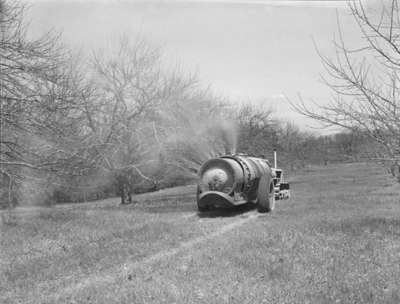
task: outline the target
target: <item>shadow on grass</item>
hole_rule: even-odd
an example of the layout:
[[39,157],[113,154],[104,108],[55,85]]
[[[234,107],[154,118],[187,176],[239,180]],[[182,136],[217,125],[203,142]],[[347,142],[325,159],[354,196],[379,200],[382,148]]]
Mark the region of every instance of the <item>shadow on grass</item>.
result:
[[197,214],[199,218],[206,218],[227,217],[233,217],[246,213],[255,209],[256,205],[252,203],[249,203],[238,206],[235,206],[231,208],[217,208],[209,210],[210,211],[198,212]]
[[184,202],[177,202],[179,203],[174,203],[159,205],[139,205],[134,209],[139,210],[148,213],[175,213],[188,212],[192,212],[190,211],[196,212],[197,210],[196,204],[192,202],[188,203],[189,202],[182,203]]
[[159,214],[168,213],[184,213],[191,212],[195,213],[200,218],[232,217],[237,216],[246,213],[255,209],[256,205],[251,203],[245,204],[239,206],[235,206],[227,208],[213,208],[210,210],[202,212],[198,212],[197,206],[194,201],[186,202],[181,202],[168,202],[161,205],[139,205],[134,208],[143,212],[150,213],[161,213]]

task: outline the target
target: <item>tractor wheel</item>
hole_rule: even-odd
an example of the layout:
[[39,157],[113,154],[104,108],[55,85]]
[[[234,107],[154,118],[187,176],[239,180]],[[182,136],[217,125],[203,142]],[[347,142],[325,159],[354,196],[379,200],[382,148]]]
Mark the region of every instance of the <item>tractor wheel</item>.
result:
[[200,212],[204,212],[209,210],[209,207],[207,206],[200,206],[199,204],[199,200],[200,188],[201,187],[197,186],[197,191],[196,196],[198,211]]
[[209,210],[209,207],[207,206],[199,206],[198,204],[198,211],[200,212],[204,212]]
[[271,212],[275,207],[275,200],[274,185],[272,180],[268,185],[268,180],[266,177],[262,177],[259,182],[257,196],[258,205],[257,203],[258,211],[259,213]]

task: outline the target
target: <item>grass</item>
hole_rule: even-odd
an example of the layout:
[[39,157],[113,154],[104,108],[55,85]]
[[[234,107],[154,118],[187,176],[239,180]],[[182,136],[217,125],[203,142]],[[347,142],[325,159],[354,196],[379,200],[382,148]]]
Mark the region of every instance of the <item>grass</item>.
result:
[[292,177],[292,200],[279,202],[273,213],[261,215],[250,208],[228,211],[219,211],[198,215],[195,210],[195,187],[189,186],[164,190],[157,193],[137,195],[137,205],[119,206],[117,198],[92,203],[16,211],[11,222],[0,226],[0,303],[400,303],[400,186],[394,184],[379,167],[363,164],[343,164],[324,167],[311,167]]

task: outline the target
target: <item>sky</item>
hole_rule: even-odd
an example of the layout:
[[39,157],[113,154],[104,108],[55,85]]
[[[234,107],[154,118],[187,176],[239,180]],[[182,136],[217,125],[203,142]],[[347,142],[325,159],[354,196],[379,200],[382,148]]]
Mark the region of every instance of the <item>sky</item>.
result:
[[297,114],[287,102],[286,96],[295,102],[299,93],[306,102],[312,99],[319,104],[327,104],[331,94],[330,90],[322,84],[320,76],[324,70],[315,48],[313,40],[322,54],[329,56],[334,56],[332,41],[337,33],[337,18],[339,18],[346,41],[354,45],[360,45],[359,31],[348,11],[346,1],[310,1],[216,0],[162,1],[106,0],[73,1],[61,0],[29,0],[30,6],[28,13],[30,35],[34,36],[52,30],[60,31],[64,42],[72,47],[82,49],[88,52],[106,47],[115,42],[122,34],[131,38],[142,37],[154,44],[162,47],[167,59],[172,62],[180,61],[187,71],[197,71],[202,82],[220,95],[225,96],[236,103],[246,102],[261,103],[274,109],[278,118],[295,123],[303,129],[319,133],[332,132],[325,130],[315,129],[316,123]]

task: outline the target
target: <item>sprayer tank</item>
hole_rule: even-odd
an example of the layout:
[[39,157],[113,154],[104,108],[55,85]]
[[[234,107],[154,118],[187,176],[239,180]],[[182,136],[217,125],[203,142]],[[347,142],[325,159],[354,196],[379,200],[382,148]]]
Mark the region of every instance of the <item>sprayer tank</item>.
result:
[[273,174],[269,162],[265,159],[247,156],[238,154],[240,155],[230,155],[212,159],[203,164],[200,170],[200,177],[197,197],[199,206],[214,205],[222,206],[237,205],[251,201],[255,201],[257,197],[258,184],[261,177],[266,175],[272,178]]

